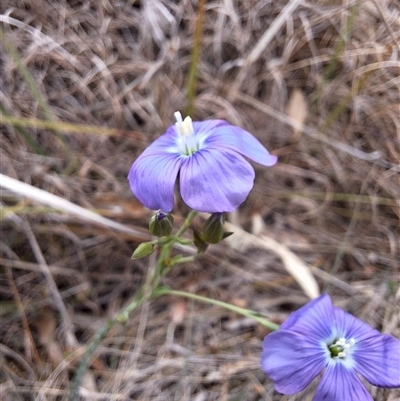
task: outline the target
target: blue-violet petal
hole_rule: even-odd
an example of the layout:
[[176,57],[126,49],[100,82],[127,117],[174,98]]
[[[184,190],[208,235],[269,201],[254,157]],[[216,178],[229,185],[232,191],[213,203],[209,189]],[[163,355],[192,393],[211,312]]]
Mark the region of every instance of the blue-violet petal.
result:
[[313,401],[374,401],[354,371],[348,369],[338,361],[332,361],[326,369],[316,390]]
[[182,161],[182,156],[172,153],[166,153],[162,152],[156,153],[150,152],[150,147],[138,157],[132,166],[128,175],[130,186],[133,193],[143,205],[150,209],[157,210],[159,209],[165,212],[171,212],[174,202],[174,188],[177,177]]
[[213,213],[220,212],[230,212],[234,210],[245,200],[253,186],[254,178],[254,170],[248,162],[239,154],[227,150],[211,149],[202,149],[194,154],[190,157],[184,159],[182,165],[180,173],[180,190],[182,198],[187,205],[197,211]]
[[277,161],[277,157],[270,154],[264,146],[249,132],[239,127],[228,125],[222,125],[216,130],[212,130],[210,134],[205,141],[205,146],[208,148],[227,148],[240,153],[251,160],[265,166],[273,166]]
[[290,314],[287,320],[281,325],[281,329],[289,330],[304,335],[317,342],[324,340],[326,341],[333,340],[332,336],[335,334],[332,326],[334,321],[333,306],[329,295],[324,294],[311,301],[296,311]]
[[400,340],[390,335],[381,335],[378,331],[371,329],[369,337],[360,342],[353,352],[353,357],[356,363],[356,369],[367,381],[376,386],[381,387],[386,387],[391,388],[400,387]]
[[274,382],[276,390],[284,394],[293,394],[302,391],[319,374],[320,374],[329,361],[329,351],[318,344],[316,344],[308,339],[306,333],[305,336],[281,329],[266,336],[263,342],[263,350],[261,360],[261,364],[263,369]]

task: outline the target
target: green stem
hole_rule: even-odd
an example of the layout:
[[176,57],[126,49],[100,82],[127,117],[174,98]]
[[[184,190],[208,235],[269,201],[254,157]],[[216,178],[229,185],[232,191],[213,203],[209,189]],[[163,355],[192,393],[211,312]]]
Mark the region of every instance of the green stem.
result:
[[105,337],[110,329],[117,323],[121,323],[125,322],[129,316],[129,313],[144,303],[148,299],[150,299],[153,294],[147,297],[141,297],[142,292],[141,289],[130,304],[120,313],[107,321],[97,332],[94,338],[88,346],[83,356],[75,373],[69,393],[68,401],[74,401],[78,400],[79,394],[79,388],[90,361],[97,348]]
[[198,212],[196,211],[191,211],[188,215],[180,229],[179,229],[175,235],[175,237],[180,237],[190,226],[193,220],[198,214]]
[[198,65],[200,53],[205,11],[205,6],[206,0],[200,0],[199,3],[196,23],[194,35],[194,43],[192,52],[191,57],[191,63],[190,68],[188,74],[188,89],[187,96],[188,100],[187,115],[193,115],[193,105],[196,92],[197,81],[197,77]]
[[272,322],[267,319],[262,315],[254,311],[247,309],[241,308],[231,304],[216,300],[194,294],[187,292],[181,291],[171,290],[167,288],[161,288],[156,290],[154,295],[158,296],[167,294],[172,295],[182,296],[188,298],[219,306],[237,313],[250,318],[265,326],[274,331],[279,329],[279,325]]
[[187,230],[190,226],[194,218],[197,216],[198,212],[194,211],[191,211],[186,218],[184,222],[175,235],[170,237],[170,241],[161,247],[160,255],[157,261],[155,272],[155,276],[158,276],[158,284],[162,277],[166,275],[175,264],[181,263],[180,261],[173,264],[170,263],[173,246],[178,240]]
[[[43,149],[39,144],[38,142],[37,142],[25,131],[23,127],[15,125],[15,129],[23,136],[24,139],[27,143],[37,154],[42,155],[46,155],[46,153]],[[1,103],[0,104],[0,123],[4,123],[4,118],[5,116],[10,117],[7,113],[6,109],[5,109]],[[1,41],[1,36],[0,39]]]
[[[109,319],[105,325],[99,329],[94,338],[87,348],[77,369],[74,376],[69,394],[69,401],[74,401],[78,400],[79,392],[79,388],[90,361],[97,348],[105,337],[110,329],[117,323],[126,323],[129,318],[129,314],[138,307],[152,298],[163,294],[159,290],[159,285],[162,278],[172,267],[170,264],[171,254],[174,244],[177,240],[190,226],[193,219],[197,216],[198,212],[191,211],[175,236],[171,236],[171,240],[162,245],[160,253],[154,268],[149,271],[146,281],[137,292],[130,303],[118,314],[111,319]],[[193,256],[180,259],[176,264],[194,260]]]
[[[46,101],[35,81],[32,75],[27,68],[19,55],[17,50],[14,46],[5,36],[2,29],[0,31],[0,39],[4,44],[6,49],[15,63],[24,80],[31,92],[35,100],[36,100],[46,119],[52,122],[55,122],[51,110]],[[67,141],[59,131],[55,128],[54,132],[67,156],[71,156],[70,150],[67,145]]]
[[194,256],[183,257],[179,258],[179,260],[173,263],[172,266],[176,266],[175,265],[184,263],[191,262],[195,261],[197,259],[197,255],[192,255]]
[[334,52],[332,58],[330,62],[326,68],[320,85],[313,96],[311,107],[314,107],[316,103],[320,97],[327,83],[331,78],[340,60],[341,54],[348,40],[352,30],[354,26],[355,17],[359,8],[359,5],[354,5],[351,10],[350,15],[347,21],[344,31],[340,36],[340,38],[335,47]]

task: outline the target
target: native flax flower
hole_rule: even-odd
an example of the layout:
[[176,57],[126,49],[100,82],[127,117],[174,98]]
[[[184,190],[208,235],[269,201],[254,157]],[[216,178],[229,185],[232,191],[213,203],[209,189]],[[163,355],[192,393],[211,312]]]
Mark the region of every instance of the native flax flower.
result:
[[266,336],[263,342],[263,351],[261,361],[262,368],[274,382],[277,391],[284,394],[294,394],[305,389],[316,376],[323,372],[322,378],[316,390],[313,401],[373,401],[360,379],[358,374],[375,386],[392,388],[400,387],[400,340],[390,335],[383,335],[372,327],[340,309],[332,305],[330,297],[325,294],[314,300],[290,315],[279,330]]
[[179,174],[180,191],[183,201],[191,208],[197,211],[214,213],[230,212],[234,210],[245,200],[253,186],[255,173],[251,165],[245,160],[243,156],[265,166],[273,166],[277,160],[276,156],[270,155],[260,142],[250,133],[238,127],[230,125],[225,120],[211,120],[200,122],[194,122],[187,116],[183,122],[180,112],[175,112],[177,123],[169,127],[166,133],[153,142],[139,157],[132,165],[128,177],[132,192],[147,208],[167,212],[172,210],[174,202],[174,187]]

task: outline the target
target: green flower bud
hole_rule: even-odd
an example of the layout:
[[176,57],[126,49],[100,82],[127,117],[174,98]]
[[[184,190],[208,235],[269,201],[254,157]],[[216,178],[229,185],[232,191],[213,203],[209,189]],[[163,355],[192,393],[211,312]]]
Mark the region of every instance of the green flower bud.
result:
[[165,213],[158,210],[151,218],[149,224],[149,230],[152,235],[160,237],[170,235],[172,231],[174,220],[173,216],[169,213]]
[[117,316],[117,322],[121,324],[127,324],[127,323],[129,319],[129,313],[126,311],[125,311],[121,313]]
[[217,244],[224,239],[224,226],[225,218],[223,213],[213,213],[203,224],[201,232],[203,240],[209,244]]
[[146,242],[142,243],[136,248],[131,257],[131,259],[139,259],[147,256],[154,252],[155,248],[155,246],[153,243],[149,242]]
[[208,245],[204,240],[201,235],[201,234],[198,230],[194,229],[193,230],[193,242],[196,247],[198,250],[198,254],[203,253],[205,252],[208,247]]

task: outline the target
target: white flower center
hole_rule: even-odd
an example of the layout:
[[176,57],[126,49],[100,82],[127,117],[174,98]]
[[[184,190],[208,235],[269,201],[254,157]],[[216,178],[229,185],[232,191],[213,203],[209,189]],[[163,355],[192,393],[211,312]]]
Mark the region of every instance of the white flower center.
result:
[[339,338],[339,339],[335,341],[335,342],[328,346],[332,358],[341,358],[341,359],[345,358],[350,349],[354,346],[356,342],[354,338],[347,340],[344,338]]
[[184,155],[189,156],[196,152],[199,148],[199,142],[198,144],[195,136],[191,117],[187,116],[183,121],[181,114],[178,110],[174,115],[177,121],[175,124],[178,133],[177,144],[179,152]]

